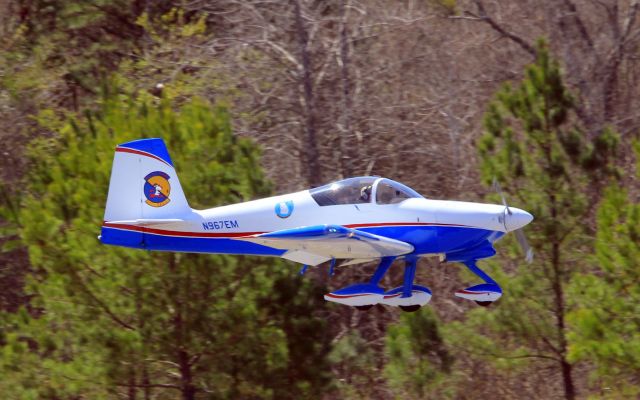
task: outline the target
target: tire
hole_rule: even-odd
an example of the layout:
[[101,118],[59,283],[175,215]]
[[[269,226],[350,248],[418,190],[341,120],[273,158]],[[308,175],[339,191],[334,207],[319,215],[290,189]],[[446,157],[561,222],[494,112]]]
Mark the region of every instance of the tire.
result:
[[354,306],[357,310],[362,311],[366,311],[372,308],[373,307],[372,303],[371,305],[368,305]]
[[491,301],[475,301],[479,306],[486,307],[490,306],[493,302]]
[[407,312],[413,312],[417,311],[422,307],[419,305],[414,305],[402,306],[403,305],[399,306],[402,311]]

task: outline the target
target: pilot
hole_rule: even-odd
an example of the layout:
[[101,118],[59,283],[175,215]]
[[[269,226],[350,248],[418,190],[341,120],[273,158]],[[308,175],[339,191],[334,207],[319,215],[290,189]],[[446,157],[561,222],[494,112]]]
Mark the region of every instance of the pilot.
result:
[[360,195],[360,200],[362,200],[364,202],[369,202],[371,197],[372,187],[373,186],[369,185],[361,188]]

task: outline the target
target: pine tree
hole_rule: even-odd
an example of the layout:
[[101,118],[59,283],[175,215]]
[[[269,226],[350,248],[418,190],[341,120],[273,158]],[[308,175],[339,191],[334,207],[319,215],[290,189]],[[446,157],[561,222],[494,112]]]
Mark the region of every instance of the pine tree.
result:
[[640,366],[640,274],[640,203],[631,201],[627,191],[613,184],[607,191],[598,210],[593,273],[576,275],[571,283],[570,294],[576,305],[575,309],[568,317],[570,323],[569,346],[569,356],[572,361],[587,360],[593,362],[595,367],[590,377],[598,392],[598,398],[637,398],[640,394],[640,383],[637,378]]
[[[506,83],[489,106],[484,121],[485,133],[479,144],[482,178],[489,184],[495,177],[505,189],[511,204],[531,212],[535,218],[527,232],[536,254],[534,262],[530,265],[517,258],[511,262],[519,265],[514,275],[497,272],[496,276],[504,288],[505,296],[493,310],[476,310],[469,315],[464,328],[455,323],[450,329],[458,338],[458,342],[490,357],[498,365],[506,366],[511,376],[520,366],[524,379],[528,367],[538,369],[555,364],[561,379],[565,399],[573,399],[577,396],[572,364],[568,357],[568,349],[566,316],[569,311],[566,295],[566,287],[570,279],[584,264],[584,252],[588,251],[589,218],[596,197],[591,195],[601,182],[599,178],[611,173],[610,159],[617,137],[609,130],[602,131],[593,139],[576,124],[573,98],[563,82],[559,65],[550,55],[543,40],[537,46],[535,63],[527,67],[524,79],[516,87]],[[488,334],[492,340],[486,340],[476,332]],[[501,257],[500,264],[508,263],[507,257]],[[490,263],[496,268],[498,261]]]
[[439,326],[440,322],[434,312],[429,309],[425,309],[419,313],[403,315],[398,323],[389,327],[386,338],[386,349],[388,360],[384,372],[390,385],[398,396],[406,399],[437,398],[455,398],[456,393],[453,388],[457,385],[452,384],[452,376],[453,357],[446,345]]
[[[259,149],[249,140],[232,134],[228,113],[223,106],[213,106],[196,98],[175,111],[172,100],[121,94],[111,88],[98,113],[87,112],[84,117],[59,122],[51,113],[41,113],[40,122],[58,132],[58,137],[36,141],[30,152],[33,162],[26,187],[28,194],[20,208],[20,234],[34,270],[27,289],[32,297],[28,311],[3,315],[3,345],[0,360],[0,393],[10,390],[15,398],[134,398],[138,396],[192,399],[197,397],[246,398],[301,397],[322,393],[330,379],[324,374],[295,373],[303,348],[321,367],[328,348],[321,322],[315,321],[310,311],[321,297],[310,295],[316,290],[310,282],[295,284],[295,302],[274,296],[277,286],[295,279],[290,269],[275,261],[243,257],[146,252],[101,245],[96,239],[103,213],[114,145],[140,137],[163,137],[169,147],[191,205],[195,208],[233,203],[269,194],[269,187],[259,165]],[[292,385],[284,388],[280,383],[286,379]],[[285,303],[276,308],[270,301]]]

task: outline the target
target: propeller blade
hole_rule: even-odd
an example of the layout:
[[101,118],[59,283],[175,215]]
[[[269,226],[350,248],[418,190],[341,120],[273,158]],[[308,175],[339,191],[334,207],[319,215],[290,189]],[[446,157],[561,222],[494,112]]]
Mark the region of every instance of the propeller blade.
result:
[[515,233],[517,241],[519,242],[520,246],[525,254],[525,261],[530,264],[533,260],[533,250],[529,245],[523,230],[522,229],[518,229],[513,233]]
[[502,213],[503,215],[499,217],[499,221],[501,220],[505,228],[506,231],[507,229],[506,218],[509,213],[510,216],[511,212],[507,204],[506,198],[503,193],[501,189],[501,187],[497,179],[494,176],[493,181],[493,188],[496,192],[496,193],[500,195],[503,204],[505,208],[504,212]]
[[[522,249],[525,254],[525,261],[530,264],[533,260],[533,249],[529,245],[523,230],[522,229],[518,229],[514,231],[516,238]],[[506,230],[507,228],[507,215],[512,215],[512,212],[509,208],[507,203],[506,198],[497,179],[494,176],[493,182],[493,186],[495,191],[501,196],[502,202],[505,208],[505,212],[502,218]]]
[[506,198],[497,179],[494,176],[493,183],[493,187],[497,194],[501,195],[502,202],[508,214],[511,215],[511,212],[509,208],[507,203]]

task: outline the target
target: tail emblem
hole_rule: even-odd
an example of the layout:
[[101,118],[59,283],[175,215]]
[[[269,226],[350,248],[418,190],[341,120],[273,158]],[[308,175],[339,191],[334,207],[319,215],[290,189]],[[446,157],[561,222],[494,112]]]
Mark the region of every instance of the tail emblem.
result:
[[161,207],[170,202],[169,196],[171,188],[168,180],[170,179],[169,175],[160,171],[153,171],[144,178],[145,182],[143,191],[146,198],[146,204],[153,207]]

